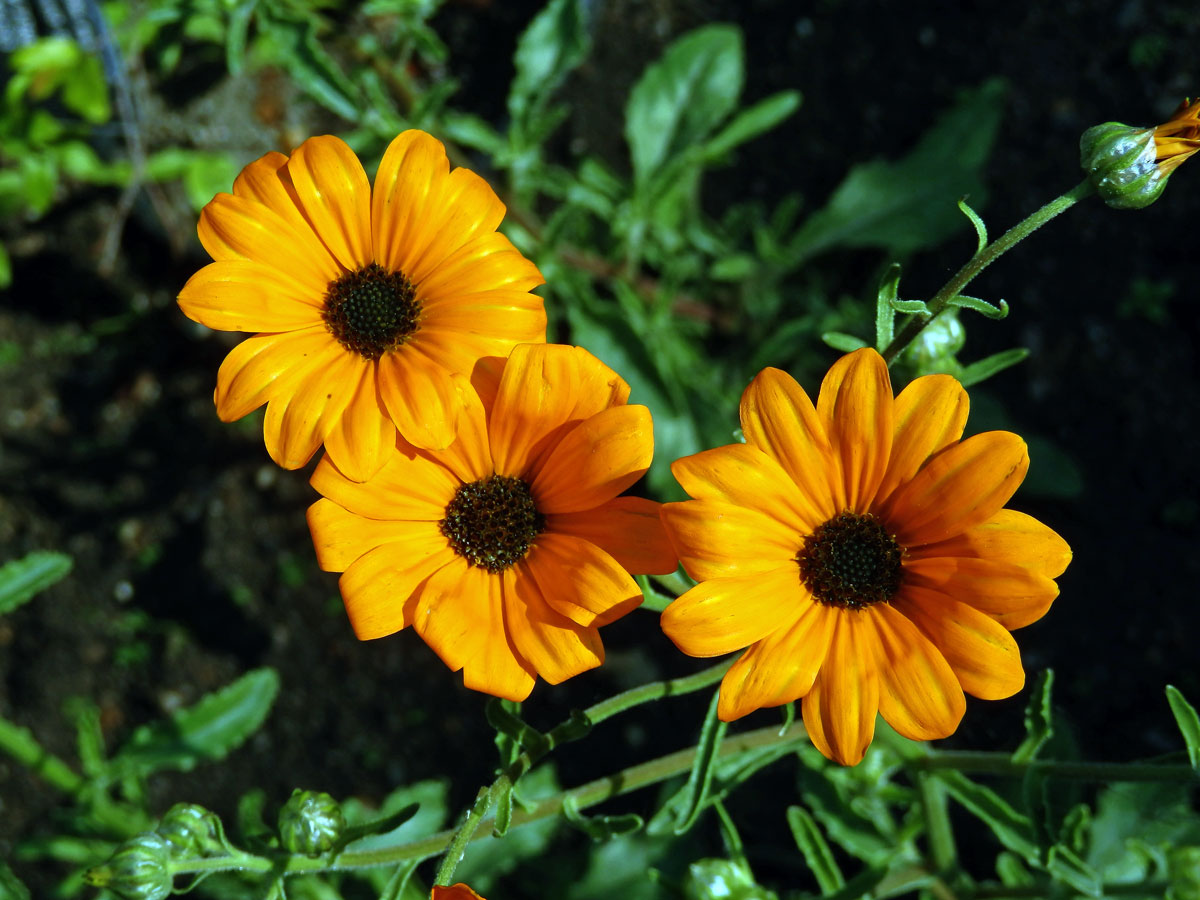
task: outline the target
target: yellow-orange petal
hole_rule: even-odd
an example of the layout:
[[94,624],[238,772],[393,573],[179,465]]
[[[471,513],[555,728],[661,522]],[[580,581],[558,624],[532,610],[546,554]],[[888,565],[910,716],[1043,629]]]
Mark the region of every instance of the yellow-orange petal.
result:
[[[434,523],[369,519],[350,512],[327,498],[320,498],[309,507],[306,516],[319,565],[323,571],[343,572],[356,560],[378,546],[397,543],[408,544],[415,551],[421,549],[430,550],[426,545],[432,540],[433,549],[438,551],[450,549]],[[406,547],[395,550],[399,556],[408,551]]]
[[339,471],[353,481],[366,481],[377,473],[396,450],[397,430],[378,396],[375,363],[362,358],[357,374],[358,382],[352,386],[347,384],[344,389],[351,390],[351,397],[342,415],[326,433],[324,440],[326,450]]
[[289,391],[276,393],[269,402],[264,420],[265,445],[272,459],[283,468],[294,469],[305,465],[323,442],[327,433],[338,423],[352,396],[354,389],[364,376],[362,371],[365,360],[355,354],[349,353],[330,341],[325,349],[315,357],[306,375],[295,382]]
[[448,174],[449,164],[442,144],[423,131],[409,130],[400,134],[390,143],[379,166],[372,192],[371,220],[376,261],[386,268],[408,274],[423,254],[427,242],[426,223],[438,214],[443,182]]
[[1065,540],[1050,528],[1031,516],[1014,510],[1002,509],[987,520],[945,540],[910,550],[910,555],[915,558],[960,557],[975,557],[1018,565],[1044,576],[1052,578],[1062,574],[1072,558],[1072,552]]
[[777,569],[744,576],[712,579],[697,585],[672,602],[662,614],[661,628],[683,653],[696,657],[712,657],[743,649],[780,629],[789,628],[812,603],[811,593],[800,583],[794,564]]
[[547,603],[559,614],[584,627],[607,625],[641,605],[643,594],[634,579],[608,554],[598,546],[576,536],[548,531],[538,537],[526,557],[520,564],[537,584]]
[[909,619],[886,603],[879,603],[863,611],[863,616],[873,623],[876,634],[880,682],[879,713],[898,733],[912,740],[942,739],[955,731],[965,711],[965,697],[959,682],[950,666],[939,650]]
[[439,463],[449,469],[465,484],[486,478],[495,473],[488,439],[486,415],[481,399],[465,376],[456,374],[451,376],[461,408],[457,429],[457,439],[448,447],[435,453]]
[[246,166],[234,181],[232,194],[265,204],[282,217],[299,232],[309,232],[312,228],[301,212],[299,202],[292,179],[287,170],[288,157],[273,150]]
[[909,481],[932,455],[960,440],[967,420],[969,405],[968,395],[960,383],[951,376],[939,374],[916,378],[895,398],[894,409],[895,427],[889,462],[876,496],[876,505],[884,500],[899,486]]
[[761,371],[743,393],[740,406],[740,419],[746,440],[767,454],[786,471],[822,522],[829,520],[844,508],[834,494],[834,486],[840,483],[840,467],[833,453],[824,429],[808,396],[792,377],[778,369],[768,368]]
[[354,152],[339,138],[327,135],[307,139],[294,151],[287,165],[302,211],[316,234],[346,270],[355,271],[373,261],[371,225],[371,187],[362,166]]
[[332,345],[327,331],[322,325],[293,332],[257,335],[246,339],[232,349],[219,368],[214,398],[218,417],[227,422],[239,419],[280,393],[290,391],[298,381],[308,376],[316,360],[323,358]]
[[459,301],[442,301],[436,304],[423,304],[420,329],[411,337],[411,343],[452,371],[470,373],[479,357],[492,356],[506,357],[515,345],[526,343],[543,343],[545,339],[546,317],[542,299],[534,294],[502,290],[470,295]]
[[788,531],[799,534],[808,533],[826,521],[821,512],[808,501],[783,469],[769,456],[757,447],[747,444],[734,444],[716,448],[678,459],[671,464],[671,471],[683,489],[694,499],[717,501],[756,511],[779,521]]
[[453,498],[461,483],[448,469],[403,445],[392,454],[383,468],[367,482],[359,483],[348,478],[338,470],[328,454],[320,460],[310,480],[311,484],[319,493],[358,515],[375,519],[438,522],[445,517],[445,507]]
[[898,488],[879,509],[879,514],[894,530],[901,545],[911,548],[920,545],[944,540],[989,519],[1004,506],[1022,482],[1028,469],[1029,459],[1024,440],[1010,432],[986,432],[969,438],[944,450],[932,459],[907,483]]
[[718,501],[696,501],[663,504],[661,516],[668,535],[684,569],[695,580],[732,577],[773,570],[791,564],[797,581],[800,576],[795,559],[803,544],[804,536],[795,529],[764,513]]
[[523,344],[514,347],[504,366],[489,417],[490,442],[497,473],[517,477],[525,476],[557,443],[565,433],[581,421],[611,407],[624,405],[629,395],[629,385],[612,370],[583,348],[556,344]]
[[431,217],[423,230],[424,246],[410,259],[411,277],[415,283],[423,280],[431,272],[442,265],[447,258],[463,245],[480,236],[495,231],[505,215],[505,207],[487,182],[472,171],[456,167],[441,183],[441,193],[438,207],[430,211]]
[[733,721],[758,709],[782,705],[800,698],[810,690],[826,655],[837,611],[812,601],[791,626],[774,631],[753,645],[733,664],[721,682],[718,715],[722,721]]
[[593,509],[572,513],[551,514],[546,517],[546,531],[577,537],[602,549],[627,571],[634,574],[667,574],[675,571],[679,561],[659,517],[661,504],[642,498],[621,496]]
[[506,236],[498,232],[479,235],[457,249],[420,280],[412,279],[419,299],[432,304],[479,292],[503,289],[518,291],[528,291],[545,282],[540,271],[514,247]]
[[191,319],[216,330],[252,332],[285,332],[323,324],[321,313],[321,296],[305,291],[294,281],[276,269],[251,260],[231,259],[214,262],[202,268],[191,277],[180,292],[178,299],[181,310]]
[[936,590],[986,613],[1010,631],[1035,622],[1044,615],[1058,594],[1058,586],[1052,579],[1011,563],[985,559],[944,557],[933,559],[909,559],[904,562],[905,591],[909,584]]
[[430,576],[421,589],[412,623],[422,638],[452,671],[462,670],[465,685],[469,688],[514,701],[527,699],[535,680],[529,665],[518,656],[505,627],[502,605],[501,579],[483,569],[469,565],[458,556],[453,561]]
[[803,719],[812,744],[825,756],[843,765],[855,765],[860,762],[872,740],[879,703],[879,683],[877,653],[871,624],[852,612],[840,612],[835,615],[834,630],[824,662],[811,689],[804,696],[802,706]]
[[841,465],[843,491],[839,497],[839,509],[866,512],[874,498],[888,466],[894,429],[893,410],[894,400],[886,363],[874,349],[864,348],[845,355],[832,366],[823,380],[816,408],[834,453]]
[[611,407],[586,419],[565,435],[534,474],[530,487],[539,511],[548,514],[580,511],[596,507],[612,499],[634,483],[649,467],[653,454],[653,426],[649,410],[641,406]]
[[442,450],[454,442],[463,403],[451,374],[423,355],[403,346],[399,351],[384,354],[378,361],[378,381],[380,396],[399,432],[408,442],[421,449]]
[[981,699],[992,700],[1010,697],[1023,688],[1025,679],[1019,648],[1014,638],[1003,626],[982,612],[943,593],[907,584],[898,596],[891,601],[894,607],[912,621],[927,636],[947,661],[965,692]]
[[418,604],[418,588],[442,569],[452,568],[457,557],[441,542],[435,529],[428,529],[428,533],[423,534],[413,530],[407,539],[378,546],[357,559],[345,571],[339,580],[339,586],[350,622],[357,638],[361,640],[375,639],[392,634],[413,624]]
[[432,900],[486,900],[465,884],[460,883],[449,887],[441,886],[433,886],[431,895]]
[[519,654],[538,676],[551,684],[558,684],[580,673],[601,665],[604,659],[604,652],[597,628],[582,626],[561,615],[550,607],[527,567],[518,565],[505,570],[501,575],[504,604],[504,619],[508,633]]
[[290,224],[289,220],[270,208],[249,198],[220,193],[202,210],[198,226],[198,233],[205,248],[216,260],[235,258],[250,259],[276,269],[288,276],[306,290],[323,297],[330,283],[342,274],[342,269],[311,230],[302,230]]

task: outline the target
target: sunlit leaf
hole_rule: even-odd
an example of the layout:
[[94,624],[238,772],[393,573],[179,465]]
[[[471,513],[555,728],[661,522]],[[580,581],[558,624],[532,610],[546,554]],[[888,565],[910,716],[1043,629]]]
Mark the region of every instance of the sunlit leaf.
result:
[[18,560],[11,561],[0,567],[0,615],[10,613],[31,599],[38,593],[65,577],[71,570],[73,561],[71,557],[61,553],[43,551],[30,553]]

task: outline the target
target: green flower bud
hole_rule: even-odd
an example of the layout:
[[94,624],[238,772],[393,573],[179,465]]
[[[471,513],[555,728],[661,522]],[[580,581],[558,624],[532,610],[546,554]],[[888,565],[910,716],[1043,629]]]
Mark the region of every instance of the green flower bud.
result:
[[690,865],[684,883],[684,894],[687,900],[777,900],[777,894],[756,884],[748,868],[742,864],[731,860],[713,858],[700,860]]
[[314,857],[331,849],[345,828],[345,819],[337,802],[327,793],[296,789],[280,811],[278,825],[282,846],[289,851]]
[[136,836],[118,847],[108,862],[87,871],[84,881],[94,886],[107,888],[128,900],[162,900],[170,894],[173,884],[170,862],[170,845],[165,838],[153,832],[146,832]]
[[169,809],[154,831],[167,840],[173,857],[177,858],[192,857],[202,857],[218,854],[224,849],[220,822],[214,813],[198,805],[185,803],[178,803]]
[[1087,129],[1080,139],[1081,165],[1098,194],[1109,206],[1119,209],[1140,209],[1154,202],[1162,193],[1166,185],[1167,175],[1161,172],[1156,161],[1156,146],[1153,129],[1139,129],[1112,121]]
[[957,308],[946,308],[930,322],[904,351],[905,360],[916,370],[918,375],[937,373],[957,374],[961,368],[955,356],[963,348],[966,339],[965,330],[959,319]]

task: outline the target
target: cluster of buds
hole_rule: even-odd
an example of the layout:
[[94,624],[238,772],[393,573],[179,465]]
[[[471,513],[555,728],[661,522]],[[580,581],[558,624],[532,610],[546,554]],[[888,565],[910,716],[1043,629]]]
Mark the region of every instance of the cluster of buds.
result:
[[1154,128],[1137,128],[1112,121],[1090,128],[1081,137],[1081,164],[1100,197],[1110,206],[1121,209],[1140,209],[1154,202],[1161,195],[1171,172],[1200,149],[1200,101],[1185,101],[1168,121]]

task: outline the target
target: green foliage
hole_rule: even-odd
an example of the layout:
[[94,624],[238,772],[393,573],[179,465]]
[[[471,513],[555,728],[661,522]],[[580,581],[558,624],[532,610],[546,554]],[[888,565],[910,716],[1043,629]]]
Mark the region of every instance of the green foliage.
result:
[[69,574],[73,564],[72,558],[62,553],[50,552],[35,552],[0,566],[0,615],[8,614],[33,598],[36,594],[54,584]]

